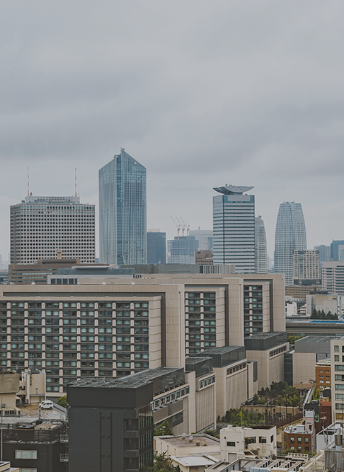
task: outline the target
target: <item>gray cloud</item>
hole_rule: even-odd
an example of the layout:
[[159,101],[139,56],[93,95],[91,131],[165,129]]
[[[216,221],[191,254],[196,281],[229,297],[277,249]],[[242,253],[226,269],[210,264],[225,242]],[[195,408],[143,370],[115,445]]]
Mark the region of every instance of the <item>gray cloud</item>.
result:
[[342,181],[344,170],[343,149],[344,106],[343,102],[344,70],[341,59],[344,36],[342,25],[344,5],[341,1],[323,2],[317,0],[276,2],[272,0],[224,1],[191,0],[133,2],[105,0],[97,5],[89,0],[62,1],[55,4],[34,0],[30,2],[3,0],[0,5],[0,57],[2,68],[0,79],[0,152],[1,174],[0,203],[0,253],[7,254],[9,246],[8,204],[20,201],[26,193],[26,166],[30,165],[31,189],[36,194],[73,194],[74,168],[78,167],[78,187],[82,200],[97,203],[97,172],[122,146],[145,166],[148,172],[148,226],[167,230],[169,238],[176,232],[169,215],[180,215],[193,227],[212,228],[212,187],[226,183],[255,185],[257,215],[261,214],[267,227],[269,254],[273,253],[275,224],[279,204],[283,201],[298,201],[303,204],[310,247],[344,237]]

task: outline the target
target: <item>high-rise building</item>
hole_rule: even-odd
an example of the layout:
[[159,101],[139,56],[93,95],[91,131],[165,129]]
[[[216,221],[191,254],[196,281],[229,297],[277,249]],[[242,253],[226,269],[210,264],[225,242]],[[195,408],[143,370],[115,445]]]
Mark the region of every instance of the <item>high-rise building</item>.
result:
[[166,264],[166,233],[159,230],[148,230],[147,235],[147,264]]
[[195,238],[198,242],[198,248],[196,249],[203,250],[208,250],[212,251],[213,243],[213,231],[211,230],[203,230],[199,229],[197,230],[190,230],[188,234],[195,237]]
[[214,189],[222,195],[213,196],[213,246],[214,264],[234,264],[236,269],[236,273],[255,273],[255,199],[254,195],[243,194],[254,187],[249,187],[226,185],[226,186]]
[[344,261],[330,261],[322,263],[322,267],[321,275],[322,281],[322,288],[330,293],[335,294],[344,295]]
[[268,263],[267,258],[267,248],[266,235],[264,223],[260,215],[255,220],[255,272],[258,273],[263,273],[263,274],[267,273],[267,267]]
[[336,261],[343,261],[344,259],[344,240],[333,240],[330,246],[331,255],[329,260]]
[[147,237],[146,214],[146,168],[128,154],[121,148],[120,155],[114,155],[114,159],[99,170],[99,206],[100,262],[105,263],[122,265],[133,264],[147,264]]
[[195,264],[195,252],[198,248],[198,242],[194,236],[179,236],[174,238],[174,240],[167,240],[167,255],[169,264]]
[[42,260],[56,258],[59,252],[62,259],[79,259],[81,263],[93,263],[95,259],[95,205],[82,204],[79,197],[33,196],[29,195],[21,203],[10,206],[10,254],[11,264],[29,264]]
[[317,246],[315,246],[314,249],[319,251],[319,260],[320,268],[321,270],[322,263],[325,262],[330,261],[331,259],[331,246],[321,245]]
[[307,280],[314,283],[320,284],[319,252],[316,250],[295,250],[293,257],[293,283],[299,284],[303,284],[307,283]]
[[275,243],[274,266],[275,273],[285,273],[285,285],[291,285],[293,277],[293,255],[295,250],[307,250],[306,230],[301,203],[289,202],[280,203],[276,226],[275,237]]

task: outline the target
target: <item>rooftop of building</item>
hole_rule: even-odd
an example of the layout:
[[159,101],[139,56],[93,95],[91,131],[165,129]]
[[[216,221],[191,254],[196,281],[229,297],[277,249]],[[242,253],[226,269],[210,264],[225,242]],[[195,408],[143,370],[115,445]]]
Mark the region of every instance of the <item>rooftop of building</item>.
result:
[[213,357],[213,367],[223,367],[237,362],[245,359],[246,357],[245,346],[225,346],[223,347],[215,347],[205,350],[200,353],[195,355],[195,357]]
[[25,200],[22,201],[22,203],[29,204],[41,204],[45,203],[52,204],[80,204],[80,197],[76,196],[33,196],[31,193],[30,195],[25,197]]
[[183,434],[185,435],[171,436],[161,436],[158,438],[173,446],[180,447],[199,447],[198,442],[200,440],[200,446],[215,446],[220,449],[220,440],[209,435],[205,434],[199,434],[189,435]]
[[191,454],[193,455],[181,456],[171,456],[171,459],[175,462],[179,464],[184,467],[208,467],[212,465],[216,464],[219,462],[216,458],[209,455],[203,454]]
[[242,193],[247,192],[255,187],[251,186],[252,187],[245,186],[237,186],[229,185],[225,184],[227,185],[221,187],[213,188],[216,192],[229,195],[238,194],[244,194]]
[[245,338],[244,342],[246,350],[267,350],[277,346],[283,344],[287,343],[287,332],[263,332],[257,333],[252,335]]
[[135,389],[153,382],[153,393],[156,394],[175,387],[184,383],[185,379],[184,374],[184,369],[181,367],[160,367],[155,369],[147,370],[127,376],[119,378],[82,378],[70,383],[69,387],[74,388],[72,387],[113,388],[126,388]]

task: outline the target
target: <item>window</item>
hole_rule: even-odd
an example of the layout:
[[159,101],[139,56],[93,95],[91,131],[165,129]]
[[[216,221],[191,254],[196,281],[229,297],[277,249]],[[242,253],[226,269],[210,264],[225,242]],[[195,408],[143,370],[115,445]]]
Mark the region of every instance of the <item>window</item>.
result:
[[230,447],[235,447],[235,442],[233,442],[227,441],[227,446]]
[[290,437],[290,442],[294,442],[294,437]]
[[335,361],[339,362],[339,355],[335,355],[334,358]]
[[15,458],[18,459],[37,459],[37,450],[15,450]]
[[335,345],[334,348],[334,352],[339,352],[339,345]]
[[298,443],[301,443],[301,437],[298,437]]
[[309,438],[307,437],[305,437],[305,443],[309,443]]
[[266,442],[266,437],[259,437],[259,443],[266,443],[267,441]]

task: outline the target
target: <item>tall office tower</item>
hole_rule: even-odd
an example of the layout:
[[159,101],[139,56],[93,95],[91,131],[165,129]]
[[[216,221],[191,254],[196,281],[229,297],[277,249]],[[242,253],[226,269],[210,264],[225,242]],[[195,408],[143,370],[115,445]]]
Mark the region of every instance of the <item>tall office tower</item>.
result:
[[179,237],[175,237],[174,240],[167,240],[167,254],[168,264],[195,264],[195,252],[198,248],[198,242],[194,236],[181,236]]
[[222,194],[213,197],[213,244],[214,264],[234,264],[236,273],[255,273],[255,196],[243,194],[254,187],[249,187],[226,185],[227,186],[213,189]]
[[306,234],[306,230],[301,203],[289,202],[280,203],[276,226],[275,237],[275,243],[274,266],[275,273],[285,273],[285,285],[292,285],[293,273],[293,255],[295,250],[307,250]]
[[213,231],[211,230],[202,230],[198,229],[200,230],[190,230],[189,232],[189,236],[194,236],[195,238],[198,242],[198,248],[196,249],[203,250],[208,250],[212,251],[213,245]]
[[147,235],[147,264],[166,264],[166,233],[159,230],[152,229],[154,230],[148,230]]
[[79,197],[34,196],[29,195],[21,203],[10,206],[10,256],[11,264],[25,264],[34,263],[40,260],[56,258],[58,252],[63,259],[80,259],[80,263],[95,263],[95,205],[81,204]]
[[267,273],[268,260],[267,259],[267,248],[266,235],[264,223],[260,215],[255,220],[255,272],[264,274]]
[[333,240],[330,246],[330,252],[331,252],[329,261],[330,260],[335,261],[340,261],[344,260],[344,240]]
[[317,250],[295,250],[293,256],[293,283],[299,285],[306,285],[321,284],[320,278],[319,253]]
[[321,270],[322,263],[325,262],[330,261],[331,259],[331,246],[321,245],[314,247],[314,250],[318,250],[319,252],[319,260],[320,268]]
[[147,238],[146,215],[146,168],[139,163],[121,148],[120,155],[114,155],[114,159],[99,170],[99,206],[100,220],[99,224],[100,238],[100,262],[105,263],[122,265],[133,264],[147,264]]

